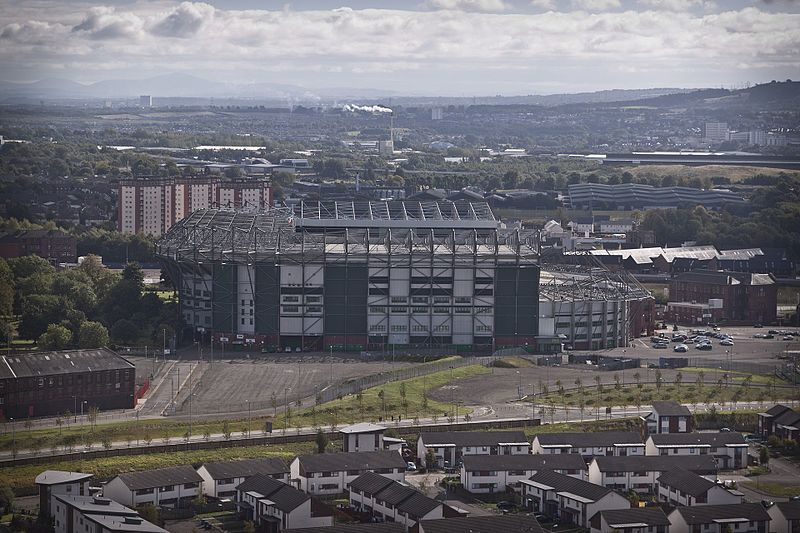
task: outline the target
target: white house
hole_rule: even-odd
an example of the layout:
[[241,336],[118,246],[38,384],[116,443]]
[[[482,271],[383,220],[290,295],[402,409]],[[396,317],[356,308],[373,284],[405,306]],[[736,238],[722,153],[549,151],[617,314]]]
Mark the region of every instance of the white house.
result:
[[658,497],[659,501],[668,503],[673,506],[716,505],[743,503],[744,499],[742,494],[728,490],[724,485],[716,483],[694,473],[684,470],[672,470],[664,473],[658,477]]
[[39,494],[39,512],[41,517],[48,517],[52,516],[51,507],[53,503],[53,497],[58,495],[79,496],[89,496],[89,483],[94,475],[78,472],[72,472],[51,470],[47,470],[42,472],[35,478],[35,482],[38,488]]
[[616,533],[620,532],[631,533],[669,533],[670,524],[668,518],[660,508],[629,508],[631,509],[608,510],[598,512],[590,519],[591,533]]
[[438,466],[455,466],[460,464],[462,457],[468,455],[511,455],[530,454],[530,445],[524,433],[519,431],[455,432],[457,431],[445,432],[421,433],[418,438],[417,447],[417,455],[419,463],[429,467],[426,459],[428,451],[432,451]]
[[575,234],[580,234],[586,236],[590,235],[594,230],[594,223],[593,218],[589,217],[587,218],[581,218],[569,221],[567,225]]
[[589,528],[589,519],[600,511],[618,509],[630,509],[630,503],[625,497],[611,489],[551,471],[541,471],[527,480],[522,481],[523,494],[522,501],[526,508],[535,512],[541,512],[553,517],[558,516],[560,524],[573,524],[583,528]]
[[657,488],[657,479],[662,473],[677,469],[687,470],[700,475],[716,475],[716,464],[712,456],[635,456],[617,457],[611,456],[594,458],[590,464],[588,478],[590,482],[616,490],[625,491],[633,490],[644,493],[649,492],[655,493]]
[[643,418],[647,426],[648,434],[677,433],[689,433],[693,431],[693,419],[691,413],[687,407],[672,401],[656,401],[652,403],[652,411]]
[[388,450],[400,452],[405,441],[402,439],[393,438],[385,436],[386,427],[367,422],[362,422],[341,428],[339,432],[342,436],[344,452],[362,452]]
[[464,456],[461,468],[461,483],[466,490],[473,493],[487,493],[504,492],[509,488],[521,493],[521,482],[542,470],[550,470],[581,479],[587,478],[587,466],[585,462],[578,454],[559,454],[557,455],[513,455],[509,456],[489,455],[472,455]]
[[243,519],[253,521],[267,531],[280,531],[300,528],[333,526],[333,510],[307,494],[267,475],[255,474],[236,487],[236,504]]
[[800,501],[790,501],[788,502],[779,502],[771,506],[767,511],[771,519],[770,526],[770,531],[774,533],[797,533],[800,529]]
[[535,436],[532,443],[533,454],[579,454],[586,459],[596,456],[608,456],[645,455],[645,446],[639,434],[634,432],[612,431],[604,432],[580,433],[542,433]]
[[408,529],[420,521],[445,518],[445,507],[450,511],[448,515],[454,516],[458,514],[442,503],[398,482],[378,474],[368,472],[363,474],[351,482],[349,492],[350,504],[358,510],[369,514],[380,521],[401,523]]
[[276,457],[265,457],[261,458],[205,463],[198,468],[197,472],[203,480],[203,494],[211,497],[222,498],[233,498],[236,493],[236,487],[252,475],[259,474],[264,474],[285,483],[289,482],[289,467],[283,459]]
[[93,496],[53,495],[52,518],[55,533],[84,533],[88,531],[92,533],[110,531],[125,531],[132,530],[146,532],[161,533],[165,530],[142,519],[137,512],[107,498]]
[[290,466],[291,482],[298,488],[310,494],[319,495],[333,495],[345,492],[350,482],[365,472],[373,472],[381,474],[396,481],[404,482],[407,465],[399,453],[392,451],[376,451],[374,452],[349,452],[303,455],[296,457]]
[[631,231],[634,227],[634,223],[632,219],[619,219],[615,220],[599,221],[599,229],[600,233],[626,233]]
[[646,455],[674,456],[687,455],[710,455],[716,458],[719,469],[738,469],[747,467],[747,453],[748,445],[741,433],[733,432],[721,432],[717,433],[677,433],[655,434],[648,437],[646,444]]
[[183,507],[202,493],[202,478],[189,464],[180,466],[137,472],[126,473],[117,475],[104,486],[103,491],[104,496],[124,505],[135,508],[147,504],[168,507]]
[[705,505],[690,507],[680,506],[667,515],[670,522],[670,533],[690,533],[699,531],[703,533],[768,533],[770,529],[770,516],[760,503],[747,503],[731,505]]

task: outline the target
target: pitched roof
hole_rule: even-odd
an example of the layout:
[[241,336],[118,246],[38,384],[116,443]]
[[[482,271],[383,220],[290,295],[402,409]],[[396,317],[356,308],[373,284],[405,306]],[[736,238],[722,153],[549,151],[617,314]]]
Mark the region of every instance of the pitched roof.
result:
[[350,489],[360,492],[365,492],[370,494],[374,494],[391,484],[394,481],[380,474],[369,472],[365,472],[352,481],[349,485]]
[[667,486],[696,497],[706,493],[710,489],[714,487],[715,483],[687,470],[672,470],[664,473],[659,476],[657,481]]
[[664,472],[677,469],[682,469],[694,472],[716,472],[716,462],[713,456],[709,455],[688,456],[683,455],[675,456],[600,456],[593,459],[601,472],[616,472],[653,471]]
[[231,461],[209,462],[202,465],[208,472],[212,479],[223,479],[247,477],[257,474],[264,474],[271,475],[285,473],[289,473],[289,467],[282,458],[276,457],[264,457],[262,458],[246,459]]
[[117,475],[130,490],[135,490],[179,484],[189,483],[202,482],[202,479],[192,467],[188,465],[181,465],[183,466],[172,467],[138,472],[124,473]]
[[362,422],[360,423],[354,424],[344,427],[339,430],[340,433],[350,434],[351,433],[371,433],[383,431],[387,429],[386,427],[371,423],[367,422]]
[[630,524],[646,524],[647,526],[670,525],[669,520],[661,508],[633,508],[629,509],[609,510],[599,511],[599,513],[609,526],[615,529],[625,529],[623,526]]
[[657,412],[661,416],[690,416],[691,413],[687,407],[672,401],[653,401],[652,406],[653,410]]
[[408,514],[413,517],[422,517],[434,510],[442,504],[405,485],[375,473],[368,472],[361,475],[350,483],[351,489],[361,491],[371,495]]
[[730,444],[746,444],[744,437],[739,432],[718,432],[716,433],[674,433],[654,434],[649,437],[655,446],[666,446],[707,445],[714,447],[718,447]]
[[292,533],[405,533],[405,526],[400,523],[390,523],[385,523],[346,524],[338,524],[331,526],[308,528],[291,529]]
[[297,458],[304,472],[334,472],[346,470],[370,470],[388,468],[399,468],[405,470],[406,463],[397,451],[374,451],[372,452],[346,452],[302,455]]
[[778,416],[791,409],[790,407],[781,404],[777,404],[762,414],[768,415],[773,417]]
[[93,474],[77,472],[72,472],[53,470],[45,470],[35,477],[35,483],[38,485],[53,485],[78,482],[82,480],[87,480],[93,477]]
[[568,444],[576,448],[599,447],[609,447],[615,444],[643,444],[639,434],[635,432],[611,431],[605,431],[603,432],[575,433],[545,433],[536,435],[534,439],[538,440],[539,444],[548,446]]
[[596,502],[612,492],[609,488],[578,479],[551,471],[541,471],[530,477],[529,480],[550,487],[557,492],[567,492]]
[[88,520],[100,525],[103,530],[115,532],[136,533],[168,533],[166,530],[145,520],[138,516],[120,516],[93,514],[83,515]]
[[254,492],[259,494],[264,498],[274,502],[276,507],[282,511],[286,512],[290,512],[311,498],[309,495],[280,481],[263,474],[255,474],[237,486],[236,490],[240,492]]
[[442,432],[422,433],[420,437],[425,446],[432,446],[449,444],[459,446],[493,446],[499,443],[530,443],[523,432],[519,431],[486,431],[464,432],[450,431],[448,432]]
[[134,365],[116,353],[106,348],[83,349],[47,352],[39,352],[21,355],[9,355],[0,357],[0,378],[14,378],[46,376],[80,372],[86,372],[116,370],[134,370]]
[[800,519],[800,501],[790,501],[788,502],[780,502],[776,503],[776,505],[786,519],[791,520],[796,520]]
[[520,454],[518,455],[466,455],[462,457],[463,465],[466,470],[498,470],[502,471],[515,470],[587,470],[586,463],[579,454]]
[[716,520],[733,520],[737,519],[751,521],[765,521],[770,520],[770,516],[761,504],[755,503],[746,503],[744,504],[710,505],[704,505],[688,507],[678,507],[674,512],[680,513],[687,525],[702,524],[714,522]]
[[421,529],[424,533],[495,533],[499,531],[507,533],[540,533],[544,531],[534,517],[522,515],[492,515],[488,516],[461,517],[444,519],[428,520],[420,523]]

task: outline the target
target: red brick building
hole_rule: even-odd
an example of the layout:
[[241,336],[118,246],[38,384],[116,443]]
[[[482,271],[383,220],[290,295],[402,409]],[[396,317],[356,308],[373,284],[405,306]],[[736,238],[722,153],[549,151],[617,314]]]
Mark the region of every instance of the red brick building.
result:
[[7,233],[0,235],[0,257],[7,258],[14,258],[29,255],[36,255],[52,261],[63,262],[77,262],[77,240],[67,233],[57,230],[20,230],[15,232]]
[[777,287],[773,275],[718,271],[694,271],[677,274],[670,285],[670,300],[667,306],[666,320],[682,324],[696,324],[714,322],[733,324],[759,323],[768,324],[775,322],[777,313]]

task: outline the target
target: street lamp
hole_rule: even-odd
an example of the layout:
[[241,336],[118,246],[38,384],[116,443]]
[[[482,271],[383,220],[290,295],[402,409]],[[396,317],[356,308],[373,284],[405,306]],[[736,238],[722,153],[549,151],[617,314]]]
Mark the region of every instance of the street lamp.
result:
[[288,391],[292,389],[290,387],[286,387],[284,391],[284,426],[284,434],[286,433],[288,421]]

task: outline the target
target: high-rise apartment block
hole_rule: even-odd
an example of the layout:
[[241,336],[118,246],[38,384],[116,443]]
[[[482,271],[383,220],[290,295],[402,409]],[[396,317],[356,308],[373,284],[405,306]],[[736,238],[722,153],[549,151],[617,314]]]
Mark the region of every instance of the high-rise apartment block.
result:
[[218,208],[239,208],[243,207],[264,208],[270,206],[271,196],[269,182],[263,179],[247,178],[225,178],[215,176],[211,177],[189,177],[169,178],[157,177],[131,178],[120,181],[118,188],[118,231],[125,233],[138,233],[159,236],[166,232],[173,224],[199,209]]
[[725,141],[729,140],[728,125],[724,122],[705,122],[704,135],[705,140],[714,142],[717,141]]

